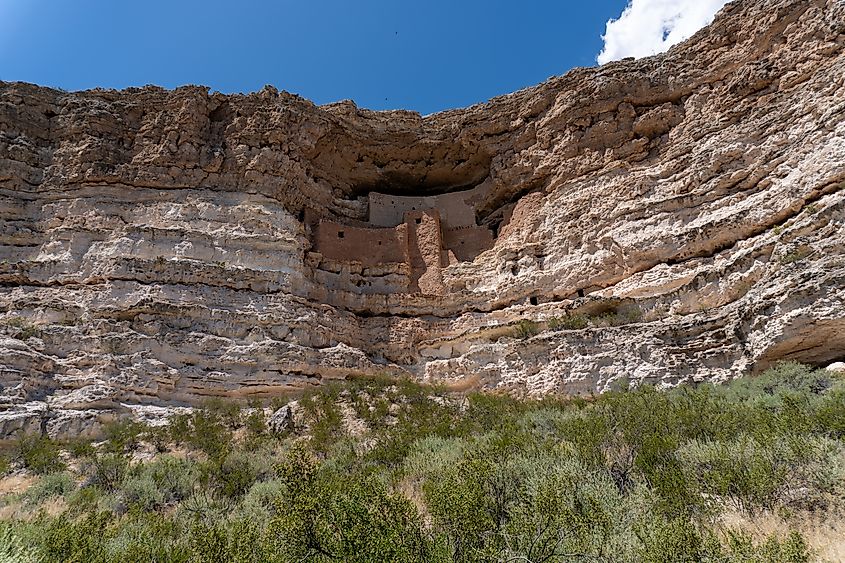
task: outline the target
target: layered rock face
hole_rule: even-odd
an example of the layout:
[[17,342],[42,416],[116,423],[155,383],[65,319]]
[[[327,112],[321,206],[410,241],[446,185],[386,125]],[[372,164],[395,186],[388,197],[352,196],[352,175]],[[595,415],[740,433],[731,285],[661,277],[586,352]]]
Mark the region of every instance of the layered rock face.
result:
[[[666,384],[730,378],[788,359],[822,365],[845,357],[845,8],[840,0],[742,0],[726,5],[712,25],[664,55],[578,70],[482,105],[423,117],[409,111],[371,112],[347,102],[321,106],[269,87],[251,95],[221,95],[200,87],[103,90],[68,93],[21,83],[0,83],[0,381],[4,406],[0,435],[26,428],[61,435],[84,431],[95,421],[134,412],[147,416],[216,396],[243,398],[295,391],[326,379],[381,373],[528,394],[601,392],[620,379]],[[373,212],[389,198],[422,202],[423,209]],[[360,239],[328,242],[349,230]]]

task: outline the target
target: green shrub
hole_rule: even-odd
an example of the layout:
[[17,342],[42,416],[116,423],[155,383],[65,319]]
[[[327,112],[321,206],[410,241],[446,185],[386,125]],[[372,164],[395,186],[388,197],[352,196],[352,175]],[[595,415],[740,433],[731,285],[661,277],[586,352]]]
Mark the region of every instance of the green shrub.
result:
[[140,439],[146,428],[141,424],[130,420],[121,420],[104,425],[103,430],[103,436],[105,440],[103,447],[107,452],[120,453],[137,449]]
[[791,531],[785,538],[781,539],[774,535],[769,536],[766,540],[759,545],[755,545],[750,534],[735,530],[728,530],[726,544],[727,549],[732,561],[753,561],[761,563],[806,563],[810,561],[810,553],[806,541],[797,531]]
[[168,451],[168,448],[171,442],[171,430],[167,424],[147,427],[142,433],[141,438],[154,446],[156,452],[161,453]]
[[751,511],[763,508],[772,509],[776,504],[784,502],[787,491],[803,488],[820,493],[828,492],[838,486],[838,478],[826,472],[839,454],[837,446],[814,439],[791,440],[782,438],[763,443],[752,437],[744,436],[728,442],[690,442],[680,449],[678,453],[686,475],[697,483],[703,492],[730,500],[738,508]]
[[431,436],[449,437],[459,434],[458,408],[455,402],[446,400],[441,396],[432,394],[432,390],[400,381],[397,385],[396,396],[390,399],[401,403],[394,426],[381,425],[376,433],[374,446],[366,455],[367,461],[388,468],[394,468],[401,465],[411,446],[416,440]]
[[76,484],[73,478],[69,473],[63,472],[58,472],[42,476],[39,480],[22,495],[25,501],[29,504],[38,505],[51,498],[62,497],[71,493],[76,489]]
[[226,497],[237,498],[243,496],[255,482],[266,480],[274,475],[272,452],[265,450],[255,450],[251,451],[237,450],[228,455],[219,466],[215,467],[213,477],[217,490]]
[[[160,498],[160,506],[168,506],[173,505],[190,497],[199,485],[201,471],[196,462],[165,455],[152,461],[140,464],[133,468],[130,475],[124,483],[123,488],[126,492],[130,482],[135,480],[152,483],[156,491],[151,498],[155,499]],[[148,485],[139,484],[139,492],[143,492]],[[149,504],[143,500],[142,504]],[[143,499],[138,497],[139,502]]]
[[466,448],[465,442],[459,438],[445,438],[435,435],[419,439],[413,442],[410,447],[408,453],[404,458],[403,465],[404,474],[414,480],[421,482],[432,477],[461,460]]
[[813,430],[817,433],[841,440],[845,437],[845,411],[842,407],[845,403],[845,386],[839,384],[828,392],[815,403],[815,407],[812,413],[812,422]]
[[138,508],[143,511],[154,511],[164,507],[166,504],[164,492],[160,489],[158,484],[150,474],[143,474],[142,475],[127,477],[122,484],[120,488],[126,502],[133,506]]
[[718,389],[725,391],[728,397],[733,401],[746,400],[764,396],[775,396],[791,390],[806,395],[820,395],[832,387],[834,382],[833,376],[825,370],[820,370],[795,362],[781,362],[757,376],[748,376],[733,380],[726,386]]
[[315,451],[323,453],[328,453],[334,443],[342,438],[345,434],[342,423],[343,418],[337,403],[338,399],[338,387],[330,386],[318,393],[304,396],[300,402],[310,420],[311,438],[310,442]]
[[721,547],[718,541],[710,532],[702,531],[691,521],[685,518],[677,518],[669,520],[662,519],[658,516],[637,524],[636,531],[640,544],[636,552],[636,560],[645,563],[665,563],[701,561],[722,561]]
[[186,563],[191,560],[191,552],[185,537],[185,531],[176,521],[155,513],[131,512],[115,529],[111,530],[103,546],[104,556],[107,561],[125,563],[146,563],[151,562]]
[[240,414],[241,408],[239,404],[233,401],[220,398],[213,398],[206,401],[203,405],[202,411],[210,418],[220,422],[232,429],[240,425]]
[[204,453],[212,460],[220,463],[231,449],[231,431],[226,426],[221,416],[214,411],[198,410],[192,413],[189,418],[189,427],[188,434],[185,440],[188,445]]
[[[225,525],[208,525],[199,523],[194,525],[191,530],[190,537],[192,560],[206,562],[233,563],[255,563],[267,561],[278,561],[270,549],[270,544],[264,539],[264,528],[261,523],[245,519],[238,519]],[[309,558],[303,560],[319,560],[314,553]]]
[[526,319],[522,319],[511,329],[511,334],[514,338],[523,339],[527,339],[533,337],[541,332],[541,328],[540,324],[534,321]]
[[207,526],[227,519],[232,512],[233,506],[231,499],[222,497],[213,490],[206,487],[200,487],[195,493],[179,504],[176,519],[191,526],[200,523]]
[[198,486],[201,474],[196,462],[166,455],[149,462],[141,463],[131,468],[120,484],[120,492],[124,501],[130,505],[143,511],[156,511],[172,506],[190,497]]
[[253,484],[244,496],[240,504],[239,512],[239,516],[259,522],[266,522],[276,514],[278,508],[282,508],[279,502],[281,496],[284,488],[284,483],[279,480],[270,480],[272,481],[257,482]]
[[83,464],[83,471],[87,476],[90,484],[95,484],[107,491],[113,491],[117,490],[123,481],[128,469],[128,459],[122,454],[105,451],[103,452],[98,452]]
[[29,320],[22,317],[11,317],[13,318],[6,319],[4,323],[5,325],[15,329],[15,336],[21,340],[27,340],[32,337],[40,336],[41,332],[40,328]]
[[426,506],[431,514],[436,531],[446,539],[451,558],[455,562],[476,561],[492,557],[497,551],[497,539],[491,533],[503,524],[507,515],[498,510],[512,489],[506,488],[498,493],[499,503],[488,495],[488,487],[492,484],[493,464],[482,458],[467,459],[425,483],[424,488]]
[[510,507],[502,535],[509,557],[521,557],[525,560],[565,560],[567,555],[577,553],[588,559],[600,559],[611,544],[619,547],[618,557],[628,550],[624,546],[632,542],[631,532],[623,517],[631,508],[629,500],[624,497],[606,471],[591,469],[576,457],[554,454],[518,455],[501,466],[507,481],[521,485]]
[[803,260],[812,254],[812,252],[809,248],[805,247],[799,247],[799,248],[784,255],[780,257],[780,264],[786,265],[799,262]]
[[65,466],[59,457],[60,451],[59,447],[51,438],[31,435],[26,435],[18,438],[15,445],[16,456],[26,468],[38,474],[44,474],[57,472],[63,470]]
[[608,326],[612,327],[625,325],[639,322],[642,318],[642,312],[638,305],[624,305],[606,312],[589,317],[589,322],[596,326]]
[[548,328],[555,331],[562,330],[578,330],[586,328],[589,324],[587,317],[577,314],[575,315],[566,315],[562,317],[554,317],[548,320]]
[[265,415],[264,410],[255,405],[245,418],[244,425],[247,435],[247,441],[251,444],[256,445],[269,436],[269,431]]
[[[306,394],[300,401],[311,436],[295,434],[269,439],[262,414],[241,416],[225,403],[178,417],[160,434],[162,450],[174,437],[203,455],[181,459],[166,455],[130,466],[125,454],[139,438],[129,425],[113,425],[104,445],[76,442],[67,448],[79,458],[86,485],[77,489],[69,473],[46,475],[22,497],[32,503],[63,494],[68,508],[56,518],[43,514],[15,527],[20,545],[32,545],[42,561],[459,561],[807,561],[808,545],[797,533],[756,542],[737,532],[727,532],[721,544],[713,530],[720,512],[731,503],[745,511],[773,510],[783,515],[828,514],[841,503],[845,473],[842,438],[845,430],[845,383],[840,377],[795,364],[781,364],[760,375],[721,385],[702,384],[661,391],[648,385],[620,388],[589,398],[518,399],[501,394],[475,393],[461,396],[406,380],[367,378],[330,384]],[[368,427],[361,435],[346,433],[339,403],[349,404]],[[59,452],[57,444],[38,438],[22,450]]]
[[40,560],[36,549],[33,546],[26,543],[16,534],[13,524],[6,522],[0,522],[0,562],[5,563],[34,563]]
[[72,456],[79,459],[89,458],[95,456],[96,450],[91,441],[83,438],[75,438],[65,442],[64,447],[70,454]]
[[106,557],[105,544],[109,535],[109,527],[112,517],[108,512],[97,512],[87,514],[80,518],[73,518],[67,514],[63,514],[54,519],[42,518],[39,523],[43,532],[40,538],[39,550],[46,561],[72,561],[98,563],[107,561]]
[[322,472],[307,452],[300,448],[293,448],[280,468],[284,491],[280,499],[280,510],[270,523],[268,537],[272,538],[273,549],[284,560],[299,560],[319,554],[329,554],[338,560],[353,562],[388,561],[428,561],[431,544],[424,534],[421,520],[412,504],[405,498],[388,492],[379,481],[365,477],[350,479],[349,475]]

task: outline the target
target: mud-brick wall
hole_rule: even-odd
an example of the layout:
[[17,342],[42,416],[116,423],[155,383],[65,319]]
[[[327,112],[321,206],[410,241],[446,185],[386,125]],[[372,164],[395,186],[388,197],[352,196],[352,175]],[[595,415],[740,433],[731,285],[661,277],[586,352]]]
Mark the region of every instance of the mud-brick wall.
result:
[[442,258],[442,241],[440,215],[435,208],[422,211],[411,211],[405,215],[408,235],[408,249],[412,280],[412,291],[417,291],[429,295],[438,295],[444,292],[441,270],[444,265]]
[[346,226],[331,221],[321,220],[317,226],[315,250],[330,260],[351,262],[356,261],[367,267],[388,263],[403,263],[408,261],[407,251],[406,228],[402,227],[397,228],[370,229]]
[[473,203],[483,194],[486,187],[480,186],[471,190],[432,196],[416,197],[387,195],[374,192],[369,193],[369,221],[375,226],[388,227],[398,225],[404,221],[406,213],[434,209],[438,210],[442,225],[447,229],[476,225],[475,211]]
[[493,246],[494,240],[492,231],[486,227],[480,226],[472,226],[453,229],[443,229],[443,241],[445,248],[449,250],[458,261],[472,261],[477,255]]

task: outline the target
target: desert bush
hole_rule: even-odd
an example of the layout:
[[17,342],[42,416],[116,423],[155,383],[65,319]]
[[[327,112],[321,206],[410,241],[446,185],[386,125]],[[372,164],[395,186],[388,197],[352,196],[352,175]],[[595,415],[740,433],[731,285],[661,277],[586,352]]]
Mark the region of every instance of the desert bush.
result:
[[136,449],[139,445],[140,439],[145,429],[144,425],[130,420],[121,420],[104,425],[103,430],[103,436],[106,443],[101,447],[108,452],[119,453]]
[[59,455],[60,449],[57,443],[47,437],[29,435],[18,437],[14,446],[17,459],[28,469],[38,474],[44,474],[57,472],[64,469],[64,465]]
[[841,440],[845,437],[845,408],[841,408],[845,403],[845,387],[840,383],[838,383],[826,393],[815,403],[812,415],[812,423],[814,432],[823,435],[836,439]]
[[171,430],[167,424],[160,424],[162,425],[150,426],[145,427],[141,435],[141,439],[153,445],[157,453],[163,453],[167,451],[169,446],[171,443]]
[[423,387],[399,381],[397,395],[393,400],[398,402],[401,396],[401,405],[395,425],[381,427],[374,437],[374,447],[366,453],[366,460],[370,463],[389,468],[397,467],[401,465],[411,446],[416,440],[431,436],[451,437],[460,434],[458,408],[455,403],[447,401],[437,401],[438,397]]
[[12,328],[16,337],[21,340],[27,340],[32,337],[40,336],[41,330],[39,327],[27,319],[22,317],[13,317],[5,320],[2,324]]
[[98,452],[83,462],[82,467],[82,471],[87,477],[88,484],[100,486],[107,491],[116,491],[122,483],[127,472],[129,464],[128,460],[124,454],[106,451]]
[[218,522],[225,521],[232,512],[234,505],[231,499],[223,497],[212,489],[201,487],[189,497],[179,504],[178,509],[175,515],[176,519],[189,527],[199,523],[205,526],[211,526]]
[[800,262],[812,254],[812,250],[806,247],[800,247],[795,250],[781,256],[779,260],[781,264],[786,265],[794,263]]
[[[488,484],[492,479],[493,463],[480,457],[465,459],[458,464],[439,474],[437,478],[428,480],[423,487],[426,505],[431,514],[436,531],[446,539],[451,559],[456,562],[475,561],[493,557],[498,550],[497,538],[491,533],[501,526],[506,515],[497,511],[497,501],[488,496]],[[499,491],[499,501],[507,498],[507,490]]]
[[271,550],[270,545],[266,540],[262,523],[247,519],[238,519],[223,526],[207,526],[197,525],[191,531],[191,548],[193,560],[207,562],[234,563],[258,563],[268,561],[276,561]]
[[461,438],[445,438],[434,435],[416,440],[410,446],[408,454],[404,457],[403,466],[403,471],[405,475],[419,482],[432,477],[461,460],[467,446]]
[[171,506],[190,497],[198,485],[200,473],[196,462],[165,455],[152,461],[139,464],[131,468],[129,474],[124,480],[121,486],[122,493],[126,501],[144,510],[157,510],[167,506]]
[[554,436],[570,444],[581,460],[592,466],[603,466],[605,462],[605,444],[611,440],[614,430],[606,417],[593,409],[562,411],[546,428],[554,432]]
[[769,509],[784,501],[789,490],[806,489],[821,493],[830,492],[838,483],[838,478],[830,473],[833,461],[838,455],[838,448],[833,444],[815,439],[790,440],[782,438],[764,442],[749,436],[743,436],[728,442],[689,442],[679,449],[678,456],[686,475],[698,485],[704,493],[718,496],[731,501],[737,508],[749,511],[765,508]]
[[105,545],[109,535],[109,525],[113,517],[107,512],[90,512],[79,518],[74,518],[67,514],[62,514],[55,518],[49,518],[43,517],[39,522],[42,533],[39,538],[38,550],[45,561],[72,561],[98,563],[108,561],[106,554]]
[[213,476],[215,488],[226,497],[237,498],[242,497],[254,483],[267,480],[274,475],[272,451],[267,449],[249,451],[236,450],[228,454],[219,466],[215,467]]
[[221,398],[211,398],[204,402],[201,410],[211,418],[223,423],[231,429],[238,427],[240,423],[241,408],[239,404],[233,401]]
[[755,544],[750,534],[735,530],[727,530],[726,550],[729,560],[738,562],[751,561],[762,563],[805,563],[810,561],[810,553],[806,542],[799,532],[792,531],[784,538],[780,538],[775,535],[771,535],[759,544]]
[[568,314],[561,317],[554,317],[548,320],[548,328],[555,331],[562,330],[578,330],[583,329],[590,325],[587,317],[578,314],[574,315],[568,315]]
[[158,510],[166,505],[165,495],[153,478],[148,474],[127,477],[121,486],[121,490],[123,497],[131,506],[136,507],[143,511],[151,511]]
[[278,508],[282,508],[277,501],[280,498],[284,488],[284,483],[276,479],[268,481],[254,483],[246,493],[243,498],[239,507],[238,516],[247,519],[251,519],[258,522],[268,522],[276,513]]
[[586,559],[603,557],[610,545],[621,546],[631,542],[631,538],[623,539],[618,536],[631,535],[622,516],[628,507],[626,501],[606,471],[591,469],[575,456],[541,454],[537,456],[520,455],[509,461],[503,468],[508,473],[508,479],[522,484],[519,496],[511,507],[502,532],[502,543],[508,556],[536,560],[565,559],[567,555],[578,554]]
[[63,471],[41,476],[40,480],[23,493],[22,497],[27,504],[38,505],[51,498],[62,497],[71,493],[76,489],[76,483],[70,474]]
[[523,339],[527,339],[533,337],[541,332],[541,325],[533,320],[523,319],[514,325],[510,333],[514,338]]
[[588,319],[589,324],[596,326],[614,327],[639,322],[642,318],[642,312],[638,305],[625,305],[602,313],[589,316]]
[[756,376],[746,376],[734,380],[726,385],[715,388],[733,401],[740,401],[768,396],[774,396],[789,391],[797,392],[803,395],[820,395],[832,387],[834,383],[834,376],[825,370],[820,370],[795,362],[781,362]]
[[[16,537],[37,549],[40,560],[95,561],[542,561],[807,561],[809,549],[800,535],[773,537],[757,543],[737,532],[715,536],[713,522],[729,503],[751,512],[769,508],[779,514],[830,511],[840,503],[845,475],[842,438],[845,427],[845,385],[840,377],[794,364],[781,364],[755,378],[744,378],[722,386],[702,384],[661,391],[643,383],[587,398],[518,399],[488,392],[458,395],[404,380],[363,378],[315,389],[300,400],[311,435],[301,436],[303,426],[289,436],[268,438],[262,412],[253,421],[225,405],[213,405],[178,418],[160,436],[165,449],[174,436],[200,455],[185,460],[166,455],[130,467],[125,453],[139,439],[131,428],[116,424],[105,444],[67,444],[80,459],[86,485],[75,489],[69,472],[44,477],[28,494],[40,499],[63,493],[68,508],[56,518],[44,514],[16,527]],[[368,426],[362,435],[345,432],[339,402],[349,404]],[[58,452],[58,444],[38,438],[29,450]],[[245,432],[231,431],[236,418]]]
[[185,442],[191,447],[206,454],[212,460],[218,463],[224,459],[231,449],[231,433],[224,420],[215,410],[195,410],[188,418],[188,430]]
[[301,448],[293,448],[280,468],[284,491],[279,500],[281,509],[270,523],[268,537],[272,538],[273,550],[281,556],[282,560],[301,559],[308,557],[329,558],[352,562],[387,561],[427,561],[430,543],[424,534],[419,516],[411,503],[403,497],[389,493],[379,481],[364,476],[350,480],[348,475],[321,472],[314,459]]
[[636,524],[635,529],[639,542],[638,546],[635,552],[635,560],[645,563],[666,563],[685,561],[723,561],[721,546],[714,534],[706,530],[702,530],[692,521],[686,518],[678,518],[668,519],[657,515],[650,518],[645,518]]
[[311,444],[316,451],[327,453],[331,448],[333,443],[343,437],[345,433],[343,429],[341,413],[337,403],[339,389],[335,386],[329,386],[324,393],[308,394],[303,397],[300,402],[311,422]]
[[39,561],[39,557],[37,551],[34,547],[23,540],[17,535],[13,525],[7,522],[0,522],[0,562],[5,563],[35,563]]
[[244,419],[244,426],[247,435],[246,440],[249,445],[255,446],[259,445],[262,441],[269,437],[269,431],[265,414],[263,408],[260,408],[260,405],[254,403]]
[[103,545],[104,559],[109,562],[132,563],[165,562],[181,563],[190,561],[190,550],[184,538],[184,532],[176,521],[153,513],[131,512],[113,529],[109,530],[108,536]]
[[97,486],[87,486],[83,485],[77,488],[71,493],[65,496],[68,507],[67,513],[76,516],[88,513],[107,512],[116,513],[121,511],[120,507],[123,501],[114,493]]

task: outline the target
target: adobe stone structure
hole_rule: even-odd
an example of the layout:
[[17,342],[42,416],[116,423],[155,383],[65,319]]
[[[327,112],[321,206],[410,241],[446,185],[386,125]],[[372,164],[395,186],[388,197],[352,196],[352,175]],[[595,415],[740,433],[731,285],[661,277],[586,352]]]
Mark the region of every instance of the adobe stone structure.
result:
[[[327,219],[308,212],[304,222],[310,227],[313,249],[321,265],[334,263],[335,267],[325,266],[339,274],[343,273],[345,264],[360,265],[363,278],[382,267],[394,265],[393,273],[407,276],[406,292],[439,295],[444,293],[441,270],[451,264],[474,259],[479,254],[493,245],[494,239],[493,232],[487,227],[477,225],[475,207],[489,189],[483,184],[473,189],[428,196],[402,196],[371,192],[367,196],[368,222],[348,220],[343,222]],[[335,288],[367,293],[373,282],[359,280],[354,283],[333,282],[324,279]]]

